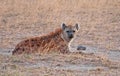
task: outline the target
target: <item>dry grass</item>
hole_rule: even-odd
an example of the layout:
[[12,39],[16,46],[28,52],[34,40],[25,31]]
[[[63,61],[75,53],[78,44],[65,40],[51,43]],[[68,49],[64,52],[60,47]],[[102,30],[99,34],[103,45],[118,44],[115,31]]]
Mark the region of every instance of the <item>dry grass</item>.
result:
[[78,39],[75,41],[80,41],[77,43],[82,44],[84,44],[98,46],[110,49],[120,49],[119,40],[120,35],[119,34],[119,29],[120,12],[119,7],[120,9],[119,3],[120,5],[119,0],[98,0],[100,1],[94,0],[75,0],[77,1],[69,0],[55,0],[51,1],[47,0],[30,1],[24,0],[19,1],[17,0],[16,1],[14,0],[8,1],[10,0],[1,0],[0,3],[1,8],[0,9],[1,10],[0,15],[0,20],[1,20],[0,24],[0,28],[1,34],[0,39],[2,40],[0,43],[1,43],[0,47],[2,48],[4,47],[13,48],[21,39],[28,38],[28,37],[41,35],[45,33],[47,33],[55,29],[60,26],[61,23],[63,22],[75,24],[77,21],[81,26],[80,32]]
[[[36,75],[37,76],[55,76],[59,74],[61,76],[63,75],[68,76],[74,76],[87,75],[85,76],[94,75],[99,75],[97,76],[106,75],[110,75],[114,76],[119,75],[120,67],[118,68],[114,68],[108,67],[111,66],[110,62],[104,59],[104,60],[99,57],[95,57],[94,55],[76,54],[58,54],[48,54],[46,55],[28,55],[12,56],[5,56],[1,55],[0,59],[2,63],[0,65],[1,72],[1,76],[24,76],[28,75],[32,76]],[[92,65],[97,67],[92,69],[91,68],[85,69],[76,69],[76,67],[69,68],[70,66],[76,65],[79,67],[83,64],[87,66],[88,65]],[[107,65],[105,64],[103,63],[107,63]],[[41,64],[42,63],[44,64]],[[109,63],[109,66],[108,65]]]
[[[102,48],[104,48],[110,50],[115,50],[119,51],[120,49],[120,33],[119,35],[120,29],[119,25],[120,23],[120,1],[118,0],[51,0],[0,0],[0,47],[0,51],[5,51],[1,49],[9,49],[11,53],[12,50],[18,42],[26,38],[42,35],[51,31],[59,27],[62,22],[73,24],[77,23],[76,22],[80,24],[81,28],[73,44],[77,45],[79,44],[91,46],[96,46]],[[120,75],[120,66],[119,62],[113,62],[102,57],[100,57],[92,55],[81,54],[77,55],[76,54],[68,55],[60,55],[56,54],[44,55],[38,55],[12,56],[8,56],[1,54],[0,57],[0,76],[27,76],[25,75],[36,76],[51,76],[55,75],[66,76],[90,76],[94,75],[101,76],[116,76]],[[68,64],[72,66],[77,65],[79,66],[83,64],[84,65],[91,65],[99,68],[97,68],[90,70],[85,71],[77,70],[73,70],[74,68],[66,70],[61,68],[61,67],[69,65]],[[49,65],[47,66],[49,67],[45,66],[29,67],[31,66],[38,65],[36,64],[42,62],[46,62],[44,63]],[[55,67],[59,67],[60,69],[55,69]]]

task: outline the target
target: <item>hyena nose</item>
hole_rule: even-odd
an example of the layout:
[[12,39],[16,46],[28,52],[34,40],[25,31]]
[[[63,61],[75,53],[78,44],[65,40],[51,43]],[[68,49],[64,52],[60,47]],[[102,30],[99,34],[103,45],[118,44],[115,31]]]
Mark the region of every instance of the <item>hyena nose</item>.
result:
[[73,38],[73,35],[70,35],[69,38]]

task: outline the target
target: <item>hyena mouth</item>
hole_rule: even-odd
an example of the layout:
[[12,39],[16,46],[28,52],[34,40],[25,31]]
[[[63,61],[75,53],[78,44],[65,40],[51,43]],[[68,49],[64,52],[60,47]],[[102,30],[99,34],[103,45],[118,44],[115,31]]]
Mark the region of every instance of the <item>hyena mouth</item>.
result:
[[73,35],[70,35],[69,38],[72,39],[73,37]]

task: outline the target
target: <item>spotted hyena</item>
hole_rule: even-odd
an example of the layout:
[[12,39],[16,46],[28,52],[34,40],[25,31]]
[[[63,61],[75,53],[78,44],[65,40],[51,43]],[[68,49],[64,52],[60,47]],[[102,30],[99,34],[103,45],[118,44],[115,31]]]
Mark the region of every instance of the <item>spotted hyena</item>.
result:
[[46,35],[38,37],[34,37],[34,38],[27,39],[23,41],[18,44],[17,45],[12,53],[13,55],[15,54],[19,54],[28,53],[26,54],[33,53],[41,53],[56,52],[65,53],[69,52],[69,45],[72,40],[75,36],[75,35],[79,28],[79,25],[77,24],[73,25],[75,26],[69,25],[68,26],[64,23],[62,23],[61,26],[61,28],[59,28],[52,32]]

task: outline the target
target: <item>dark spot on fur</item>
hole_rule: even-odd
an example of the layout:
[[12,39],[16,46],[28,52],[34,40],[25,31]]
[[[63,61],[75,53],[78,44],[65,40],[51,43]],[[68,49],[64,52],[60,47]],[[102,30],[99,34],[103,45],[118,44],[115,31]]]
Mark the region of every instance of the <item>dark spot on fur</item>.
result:
[[31,47],[34,47],[34,44],[32,44]]
[[27,43],[29,41],[27,40],[24,42]]
[[38,47],[41,45],[37,44]]
[[19,50],[21,48],[16,48],[16,50]]
[[25,43],[24,46],[27,46],[29,44]]
[[34,39],[31,39],[31,41],[34,41]]
[[31,39],[31,43],[34,44],[38,41],[35,39]]
[[23,47],[22,51],[26,50],[24,49]]

